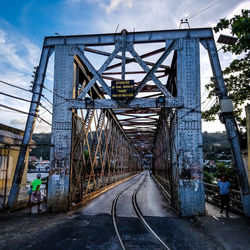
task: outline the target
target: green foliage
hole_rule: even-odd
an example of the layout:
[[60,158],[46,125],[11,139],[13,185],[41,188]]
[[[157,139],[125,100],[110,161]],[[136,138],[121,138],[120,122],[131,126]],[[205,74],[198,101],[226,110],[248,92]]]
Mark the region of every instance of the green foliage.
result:
[[231,164],[228,166],[224,165],[226,164],[222,162],[217,162],[216,166],[217,168],[217,169],[214,176],[219,179],[220,179],[222,174],[225,174],[226,177],[230,182],[232,188],[235,189],[239,190],[239,188],[237,176],[235,165]]
[[203,141],[204,145],[210,146],[216,144],[220,144],[224,146],[230,146],[229,142],[227,138],[226,132],[217,132],[211,133],[205,132],[201,135],[203,136]]
[[37,169],[36,168],[33,163],[29,162],[28,164],[28,168],[29,170],[33,169]]
[[[235,111],[235,115],[237,120],[242,127],[246,127],[246,121],[241,116],[242,110],[241,106],[248,100],[250,100],[250,87],[249,85],[250,75],[250,11],[249,10],[242,10],[241,15],[236,15],[230,19],[221,19],[220,21],[214,29],[216,33],[225,29],[231,29],[231,35],[237,37],[237,42],[233,45],[224,45],[223,48],[224,52],[230,52],[235,55],[239,55],[242,57],[239,59],[235,59],[231,62],[229,66],[224,69],[223,73],[229,96],[233,101]],[[214,105],[207,111],[203,112],[203,117],[206,121],[210,121],[215,120],[215,116],[218,114],[220,107],[217,99]],[[211,82],[206,85],[206,89],[210,91],[208,98],[210,99],[217,95],[216,84],[213,78],[211,78]]]
[[212,173],[208,173],[205,169],[204,174],[204,182],[212,184],[214,179],[213,174]]
[[[203,135],[203,142],[204,148],[203,146],[204,158],[205,160],[230,159],[231,159],[231,150],[230,143],[227,138],[227,136],[225,132],[221,132],[211,133],[204,132]],[[223,154],[226,156],[218,158],[218,154]]]
[[250,35],[249,37],[250,31],[250,10],[242,10],[240,15],[235,15],[233,18],[229,19],[221,19],[220,21],[214,29],[216,33],[225,29],[231,29],[231,34],[237,37],[238,38],[237,42],[233,45],[229,45],[225,46],[224,51],[229,51],[239,55],[240,54],[244,52],[247,52],[250,48]]
[[[39,133],[37,134],[33,134],[32,139],[35,141],[36,145],[37,143],[36,148],[32,149],[31,153],[30,154],[31,156],[35,156],[38,158],[42,156],[43,160],[49,160],[50,158],[50,149],[49,145],[51,141],[51,133]],[[39,144],[46,144],[49,146],[39,146]]]

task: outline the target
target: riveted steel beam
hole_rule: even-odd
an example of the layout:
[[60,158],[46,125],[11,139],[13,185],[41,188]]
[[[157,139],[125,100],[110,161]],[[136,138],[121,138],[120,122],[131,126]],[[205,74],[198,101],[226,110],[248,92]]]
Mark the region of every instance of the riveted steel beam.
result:
[[[212,28],[197,28],[199,29],[173,30],[163,30],[144,32],[128,32],[127,35],[126,40],[135,44],[140,43],[146,43],[163,42],[167,39],[179,39],[196,38],[200,38],[206,39],[213,38]],[[73,36],[67,36],[45,37],[44,46],[67,45],[81,45],[83,44],[87,46],[91,46],[110,45],[114,44],[118,41],[122,41],[122,34],[111,33],[109,34],[83,35]]]
[[135,92],[135,96],[141,91],[146,83],[151,79],[152,79],[161,92],[167,97],[172,97],[172,96],[168,91],[162,84],[160,81],[154,74],[157,69],[163,62],[170,53],[172,50],[174,46],[174,41],[171,41],[169,45],[167,46],[166,50],[161,56],[152,68],[150,69],[141,58],[137,53],[132,46],[128,47],[128,50],[138,63],[147,73],[146,75],[138,86]]
[[158,99],[152,98],[145,99],[141,98],[136,98],[134,99],[128,103],[120,103],[114,100],[110,99],[97,99],[92,101],[92,103],[86,103],[85,101],[77,100],[68,100],[67,104],[69,109],[75,109],[79,108],[88,109],[118,109],[137,108],[135,109],[142,108],[160,108],[164,107],[175,108],[179,108],[183,106],[183,102],[182,99],[176,98],[165,98],[165,102],[163,103],[158,103]]

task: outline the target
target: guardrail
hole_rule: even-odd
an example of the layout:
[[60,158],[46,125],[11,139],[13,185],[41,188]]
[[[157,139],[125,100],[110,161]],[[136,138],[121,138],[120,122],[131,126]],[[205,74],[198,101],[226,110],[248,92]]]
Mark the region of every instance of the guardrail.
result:
[[[217,186],[217,185],[204,182],[205,192],[205,197],[206,201],[211,203],[217,206],[220,206],[220,198],[218,197]],[[242,203],[240,191],[232,189],[232,193],[230,201],[230,209],[231,211],[239,214],[244,215],[244,212],[243,203]]]
[[31,173],[49,173],[49,169],[47,170],[35,169],[31,169],[26,172]]

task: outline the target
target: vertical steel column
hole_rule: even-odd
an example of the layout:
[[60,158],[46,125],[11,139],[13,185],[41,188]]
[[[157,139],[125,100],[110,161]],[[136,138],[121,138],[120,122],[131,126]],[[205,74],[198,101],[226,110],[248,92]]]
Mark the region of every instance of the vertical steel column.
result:
[[190,39],[188,38],[179,40],[179,47],[177,53],[177,78],[178,96],[182,95],[184,102],[184,108],[177,110],[177,138],[176,145],[178,153],[178,158],[176,158],[178,171],[173,172],[178,175],[174,177],[178,182],[178,187],[179,211],[182,216],[191,216],[198,213],[203,214],[205,211],[205,202],[203,178],[203,163],[202,140],[201,121],[200,102],[200,64],[199,43],[199,39]]
[[7,146],[7,157],[6,162],[7,160],[6,165],[6,169],[5,178],[4,191],[4,195],[3,208],[5,208],[7,195],[7,191],[8,179],[9,163],[10,150],[10,146]]
[[72,49],[70,45],[57,45],[55,48],[55,57],[54,80],[53,112],[52,129],[52,143],[54,146],[51,150],[50,158],[51,160],[50,174],[48,184],[48,194],[47,207],[48,211],[67,211],[69,208],[69,200],[70,178],[71,148],[72,126],[72,111],[67,108],[67,99],[72,99],[73,95],[73,86],[74,84],[73,79],[74,75],[73,64],[74,58],[70,53]]
[[123,31],[122,29],[122,34],[123,38],[122,43],[122,80],[125,80],[126,60],[126,35],[127,31],[124,29]]
[[50,47],[43,47],[41,55],[40,62],[35,75],[33,89],[33,93],[30,106],[29,113],[27,120],[23,139],[17,163],[13,180],[8,200],[7,207],[12,208],[15,206],[18,198],[21,183],[25,166],[25,160],[29,147],[29,143],[31,139],[35,124],[37,113],[38,115],[40,100],[41,96],[47,67],[48,61],[50,54]]
[[[223,112],[223,109],[221,114],[225,125],[228,137],[230,141],[234,160],[236,165],[242,194],[242,199],[246,216],[250,217],[250,190],[247,176],[244,164],[242,157],[239,141],[237,133],[235,126],[236,122],[232,112]],[[228,99],[227,92],[222,73],[220,64],[216,47],[215,43],[213,39],[206,40],[206,45],[208,50],[210,61],[214,77],[215,78],[219,93],[218,96],[221,103],[224,99]]]

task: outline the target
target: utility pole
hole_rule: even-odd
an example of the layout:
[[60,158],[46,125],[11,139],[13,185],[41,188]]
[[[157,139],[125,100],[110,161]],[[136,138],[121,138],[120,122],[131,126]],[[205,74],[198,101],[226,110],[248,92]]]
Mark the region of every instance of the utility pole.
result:
[[248,163],[246,167],[246,169],[248,177],[248,181],[250,184],[250,106],[249,104],[245,107],[246,113],[246,124],[247,140],[247,149],[248,155],[247,153],[248,157]]
[[28,116],[22,143],[17,163],[13,180],[8,199],[7,208],[12,209],[14,208],[18,199],[19,192],[25,166],[25,161],[28,157],[27,156],[28,153],[30,140],[32,139],[32,134],[34,129],[36,117],[38,113],[39,109],[40,100],[43,87],[44,80],[48,61],[50,50],[50,48],[43,48],[41,57],[40,62],[35,74],[34,80],[33,93]]

